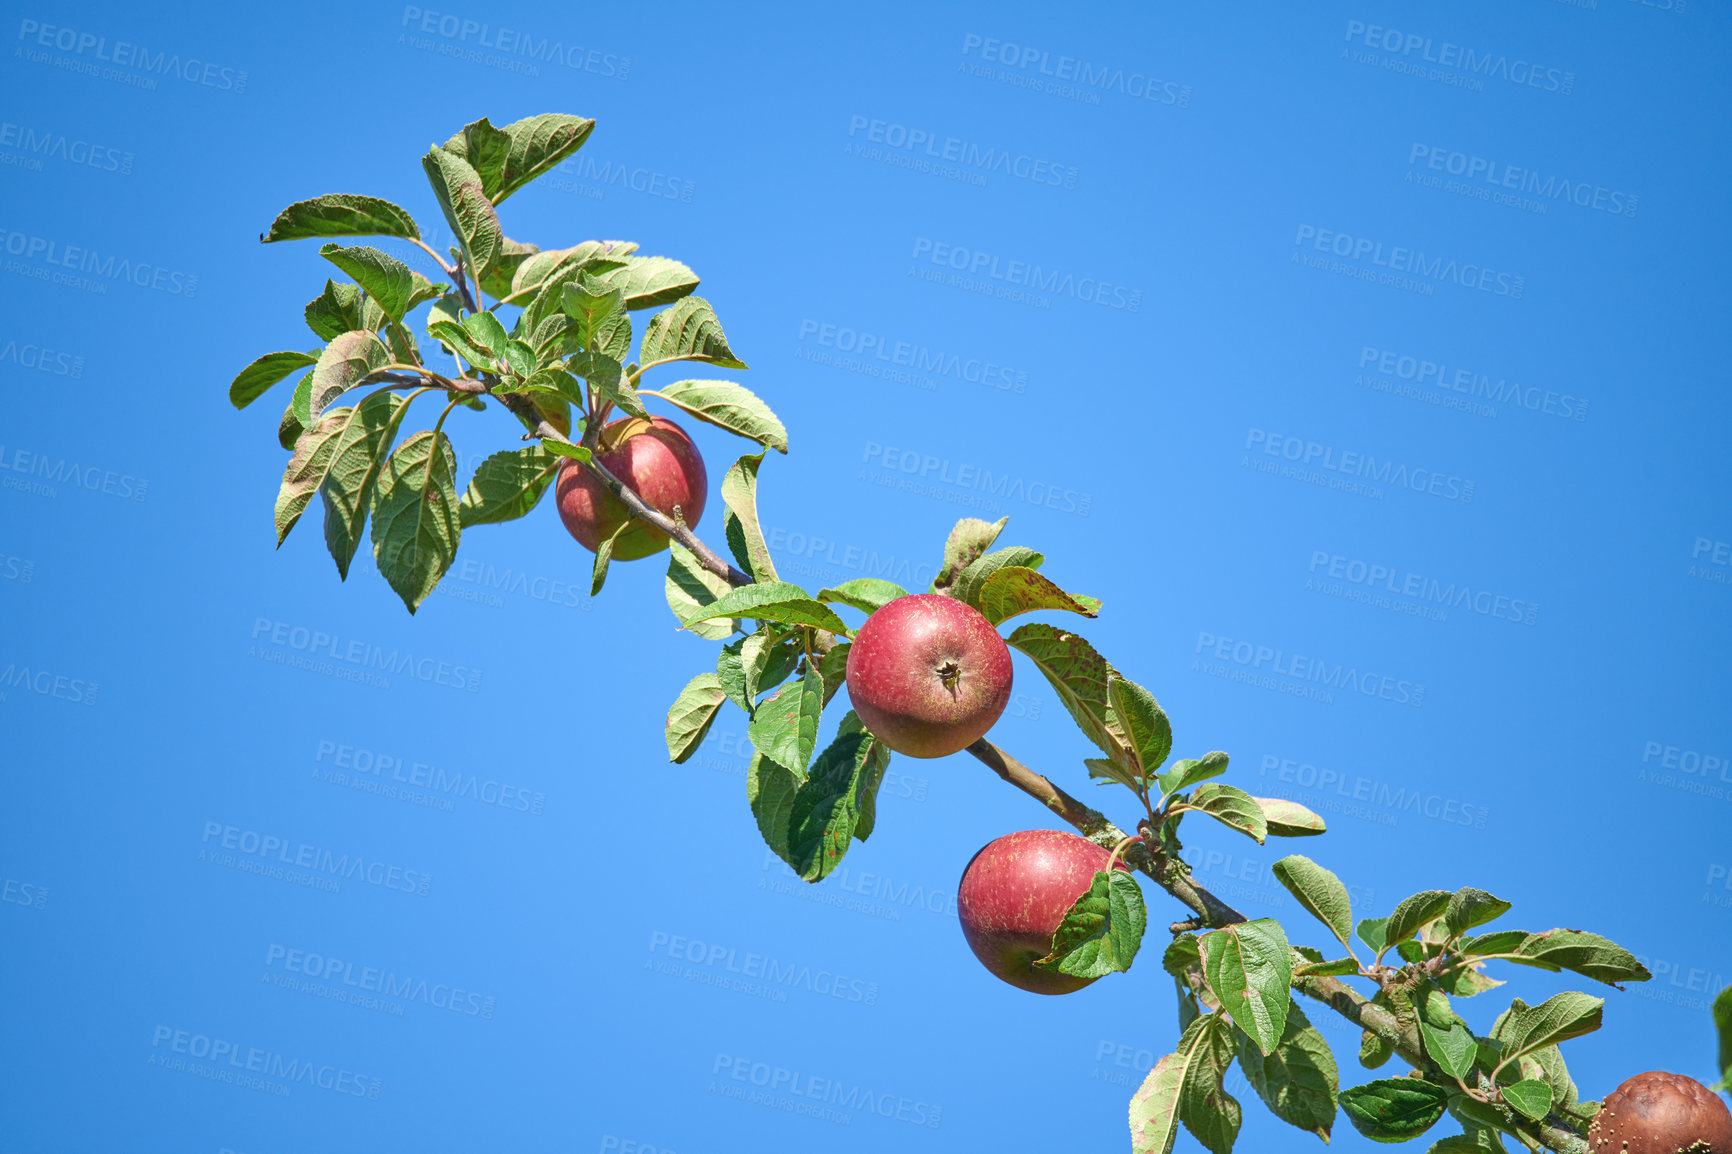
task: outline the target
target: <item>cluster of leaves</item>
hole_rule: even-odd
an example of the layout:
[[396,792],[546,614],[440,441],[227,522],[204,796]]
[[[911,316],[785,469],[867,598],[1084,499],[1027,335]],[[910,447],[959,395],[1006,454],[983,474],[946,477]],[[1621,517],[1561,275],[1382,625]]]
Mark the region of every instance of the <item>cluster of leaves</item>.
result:
[[[733,559],[752,583],[735,588],[705,569],[687,549],[673,545],[665,586],[668,605],[684,630],[722,643],[714,672],[700,673],[681,691],[668,712],[665,733],[670,759],[681,763],[695,754],[725,703],[744,710],[753,755],[748,767],[748,801],[765,842],[803,879],[816,883],[833,872],[855,839],[866,840],[874,828],[878,792],[891,752],[871,736],[851,710],[843,717],[832,740],[819,750],[822,713],[843,684],[853,628],[837,613],[840,608],[868,614],[911,591],[880,577],[857,578],[813,593],[778,577],[759,523],[755,493],[760,454],[739,460],[723,480],[724,530]],[[1069,594],[1038,572],[1045,557],[1025,547],[990,550],[1006,524],[966,519],[950,534],[940,572],[928,592],[954,597],[980,610],[995,626],[1023,613],[1059,609],[1094,617],[1100,603],[1094,598]]]
[[[243,409],[279,382],[304,370],[279,421],[278,442],[291,452],[274,509],[279,546],[317,494],[324,503],[326,544],[343,579],[369,526],[377,567],[413,613],[452,565],[464,528],[521,518],[538,504],[563,456],[583,461],[644,428],[644,396],[654,396],[691,416],[786,452],[786,430],[766,405],[738,383],[719,380],[682,380],[653,389],[640,387],[643,372],[683,361],[743,370],[691,268],[667,257],[638,255],[635,243],[596,240],[547,251],[504,235],[498,205],[583,146],[595,124],[586,118],[548,113],[497,128],[483,118],[428,151],[421,164],[455,244],[444,259],[424,243],[420,226],[403,207],[368,195],[330,194],[295,203],[279,214],[262,241],[383,236],[417,245],[438,261],[451,284],[436,284],[395,257],[371,246],[324,243],[319,252],[350,280],[329,280],[303,314],[320,348],[266,353],[244,368],[230,386],[230,402]],[[504,403],[533,434],[544,422],[556,435],[487,456],[460,490],[456,454],[443,425],[454,406],[484,409],[491,398]],[[410,404],[429,391],[447,400],[434,426],[397,441]],[[455,370],[430,367],[409,316],[424,305],[420,330],[450,358]],[[600,424],[615,407],[629,418],[603,435]],[[654,309],[635,340],[632,314]],[[597,554],[595,585],[605,577],[608,549]],[[582,444],[568,439],[595,426]]]

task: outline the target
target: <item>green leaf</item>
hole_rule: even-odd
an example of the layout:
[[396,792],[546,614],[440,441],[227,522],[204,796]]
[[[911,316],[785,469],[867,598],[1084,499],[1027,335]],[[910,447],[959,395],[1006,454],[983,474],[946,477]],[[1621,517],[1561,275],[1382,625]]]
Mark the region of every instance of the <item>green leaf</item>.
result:
[[594,127],[595,120],[566,114],[540,114],[513,122],[500,131],[509,139],[509,147],[495,184],[488,194],[493,203],[497,205],[541,175],[551,170],[585,143]]
[[511,294],[517,272],[523,264],[540,251],[539,246],[531,243],[521,243],[502,235],[500,249],[490,269],[482,275],[482,291],[500,301]]
[[1531,1063],[1537,1070],[1538,1077],[1546,1084],[1552,1096],[1550,1105],[1554,1105],[1561,1111],[1574,1109],[1578,1103],[1578,1092],[1568,1070],[1559,1047],[1554,1045],[1537,1050],[1522,1060],[1524,1064]]
[[[584,348],[600,352],[608,352],[619,360],[629,352],[631,327],[622,290],[607,285],[599,279],[582,272],[577,276],[563,282],[560,293],[560,308],[576,322],[576,338]],[[622,347],[617,335],[622,325],[625,336]]]
[[329,341],[346,332],[363,330],[376,332],[384,326],[384,311],[355,284],[338,283],[328,279],[321,295],[308,303],[304,310],[304,317],[310,329],[322,340]]
[[1442,1116],[1450,1093],[1440,1086],[1414,1078],[1382,1079],[1340,1091],[1340,1105],[1354,1126],[1362,1135],[1374,1141],[1389,1143],[1407,1141],[1424,1133]]
[[778,763],[804,774],[810,764],[817,742],[817,734],[823,702],[823,681],[817,670],[809,667],[801,681],[788,683],[755,709],[748,727],[748,737],[755,748]]
[[689,632],[708,640],[722,640],[735,631],[737,623],[729,617],[716,620],[702,619],[702,611],[713,605],[731,590],[728,582],[703,567],[692,553],[677,541],[670,543],[670,560],[665,582],[665,594],[670,610]]
[[472,346],[486,354],[490,360],[497,360],[506,350],[510,342],[510,338],[502,323],[492,312],[483,311],[464,316],[460,322]]
[[1198,939],[1194,934],[1182,933],[1173,939],[1163,953],[1162,962],[1163,969],[1182,982],[1188,982],[1188,973],[1193,967],[1201,969],[1201,953]]
[[1495,1131],[1475,1127],[1471,1133],[1448,1136],[1433,1143],[1428,1147],[1427,1154],[1507,1154]]
[[1044,624],[1033,623],[1021,626],[1006,638],[1007,643],[1031,658],[1056,691],[1060,700],[1084,734],[1114,760],[1129,759],[1128,747],[1123,737],[1107,726],[1109,665],[1085,639],[1064,629]]
[[1044,556],[1034,550],[1013,546],[986,554],[970,564],[958,578],[951,592],[952,596],[980,610],[979,593],[986,580],[998,571],[1007,567],[1017,567],[1035,570],[1044,562]]
[[1524,1080],[1502,1088],[1505,1101],[1521,1114],[1533,1120],[1543,1119],[1550,1110],[1552,1101],[1552,1089],[1545,1082],[1536,1080]]
[[698,615],[687,619],[687,623],[725,617],[743,617],[794,625],[806,625],[843,634],[847,633],[846,624],[827,606],[813,599],[796,585],[771,580],[733,589],[713,603],[700,608]]
[[1358,1060],[1366,1069],[1375,1069],[1386,1063],[1393,1053],[1393,1046],[1389,1041],[1367,1029],[1362,1034]]
[[484,117],[467,125],[441,146],[445,151],[464,160],[474,169],[481,180],[483,188],[490,200],[498,189],[510,146],[510,137]]
[[749,367],[734,356],[713,310],[706,300],[695,295],[685,297],[652,317],[645,329],[640,347],[642,366],[645,371],[658,365],[680,360],[698,361],[741,371]]
[[1264,918],[1224,927],[1201,936],[1200,946],[1208,985],[1241,1030],[1250,1035],[1264,1054],[1272,1052],[1284,1032],[1292,972],[1291,951],[1282,927],[1274,919]]
[[1718,1036],[1718,1064],[1723,1076],[1714,1088],[1723,1091],[1732,1088],[1732,984],[1718,994],[1713,1004],[1712,1013]]
[[1354,956],[1326,961],[1321,960],[1301,966],[1294,971],[1296,978],[1324,977],[1356,975],[1360,972],[1360,965]]
[[541,442],[544,448],[560,456],[586,463],[592,459],[592,454],[588,449],[576,444],[546,439]]
[[820,602],[845,604],[871,614],[891,601],[910,594],[894,582],[878,578],[867,577],[849,580],[838,585],[820,590],[816,597]]
[[412,239],[420,239],[418,227],[406,211],[392,203],[375,197],[346,194],[329,194],[294,203],[282,211],[261,239],[265,243],[313,237],[335,237],[381,235]]
[[788,820],[788,863],[807,881],[816,882],[827,876],[841,861],[857,831],[871,832],[876,794],[890,759],[890,751],[866,731],[857,716],[850,711],[840,725],[838,735],[816,760],[809,775],[794,797]]
[[472,273],[485,273],[503,249],[503,235],[494,205],[487,197],[479,173],[461,157],[435,145],[422,159],[422,165],[434,194],[453,233],[459,240],[466,255],[466,269]]
[[960,519],[948,535],[943,563],[931,586],[931,592],[949,594],[961,573],[990,548],[1008,522],[1008,516],[994,523],[972,518]]
[[1518,998],[1513,1000],[1510,1007],[1493,1028],[1492,1039],[1502,1044],[1498,1068],[1538,1049],[1587,1034],[1599,1028],[1602,1019],[1603,999],[1578,992],[1570,991],[1557,994],[1537,1006],[1530,1006]]
[[344,393],[361,383],[366,376],[390,362],[389,353],[372,331],[357,331],[338,335],[322,352],[314,368],[309,400],[309,416],[315,421],[326,407]]
[[355,411],[350,407],[339,407],[328,411],[311,428],[301,432],[294,444],[292,455],[285,468],[273,512],[278,548],[296,524],[322,483],[336,447],[338,435],[346,428]]
[[1416,893],[1400,902],[1390,916],[1385,927],[1385,939],[1387,944],[1392,946],[1410,938],[1424,926],[1443,913],[1452,896],[1449,891],[1433,890]]
[[1647,981],[1653,976],[1631,953],[1600,935],[1571,929],[1553,929],[1527,936],[1507,960],[1550,970],[1566,969],[1614,986],[1620,981]]
[[1511,908],[1511,903],[1497,898],[1483,890],[1470,887],[1464,887],[1451,896],[1443,916],[1444,924],[1450,935],[1454,936],[1499,917]]
[[726,696],[715,673],[701,673],[689,682],[669,709],[665,725],[665,735],[670,761],[682,764],[697,751],[708,732]]
[[[1170,753],[1173,742],[1170,721],[1153,696],[1144,687],[1115,674],[1109,678],[1108,690],[1109,703],[1145,776],[1156,774]],[[988,587],[1003,574],[1011,570],[1001,569],[988,580]]]
[[311,387],[312,373],[308,371],[298,384],[279,421],[278,440],[282,448],[292,451],[297,441],[305,430],[305,425],[299,417],[306,414]]
[[750,637],[739,637],[722,646],[717,654],[716,673],[720,685],[727,697],[749,715],[754,707],[754,694],[748,692],[744,667],[743,647]]
[[1047,610],[1066,610],[1091,618],[1097,616],[1101,603],[1097,598],[1068,594],[1034,569],[1014,565],[997,569],[984,580],[975,594],[978,609],[995,625],[1023,613]]
[[1299,803],[1279,798],[1254,797],[1266,820],[1268,837],[1295,837],[1319,835],[1326,831],[1325,820]]
[[622,290],[627,308],[634,310],[665,305],[688,295],[699,285],[699,278],[691,269],[679,261],[659,256],[630,256],[623,267],[600,274],[601,281]]
[[1416,992],[1418,1009],[1422,1018],[1438,1028],[1446,1029],[1458,1020],[1454,1012],[1447,994],[1435,986],[1427,985],[1420,987]]
[[1483,956],[1510,953],[1517,949],[1532,935],[1528,931],[1516,930],[1504,930],[1478,935],[1460,944],[1458,949],[1461,954]]
[[[757,582],[777,582],[777,573],[759,522],[755,493],[758,471],[765,454],[742,456],[725,474],[721,488],[724,505],[724,532],[732,553],[740,567]],[[825,609],[830,619],[839,622],[833,611]],[[835,631],[844,632],[846,627],[842,626]]]
[[1357,935],[1363,941],[1376,953],[1380,955],[1388,949],[1386,933],[1389,918],[1366,918],[1359,921],[1356,928]]
[[606,538],[600,542],[596,551],[592,567],[592,584],[590,594],[592,598],[598,595],[604,586],[616,540],[630,526],[630,520],[623,522]]
[[1140,889],[1131,874],[1115,869],[1110,876],[1104,871],[1095,873],[1089,889],[1077,898],[1054,934],[1050,954],[1034,963],[1036,967],[1090,980],[1129,969],[1139,948],[1148,918]]
[[1239,1061],[1247,1080],[1275,1116],[1300,1129],[1312,1132],[1328,1143],[1336,1114],[1340,1072],[1323,1035],[1311,1024],[1295,1000],[1290,1002],[1282,1037],[1272,1053],[1264,1055],[1243,1031],[1235,1031]]
[[437,585],[454,558],[461,532],[455,483],[455,454],[445,433],[424,430],[411,436],[394,452],[378,478],[371,536],[378,568],[412,614]]
[[1200,759],[1185,759],[1175,763],[1170,769],[1157,777],[1157,786],[1162,794],[1173,794],[1225,773],[1230,760],[1226,752],[1212,751]]
[[1213,817],[1230,827],[1249,836],[1259,844],[1263,844],[1267,835],[1266,821],[1254,798],[1236,787],[1214,782],[1210,782],[1199,787],[1191,794],[1185,806]]
[[834,646],[819,659],[819,669],[824,685],[824,703],[826,707],[845,683],[846,662],[850,647],[850,643],[843,642]]
[[748,801],[766,844],[784,861],[794,867],[794,860],[789,845],[789,830],[795,798],[804,780],[804,776],[776,763],[760,753],[755,753],[748,767],[747,784]]
[[1439,986],[1454,997],[1470,997],[1506,983],[1502,981],[1489,978],[1472,964],[1464,964],[1457,968],[1451,968],[1438,977]]
[[363,539],[379,473],[408,409],[407,400],[380,389],[352,409],[344,427],[337,433],[319,492],[325,508],[324,535],[327,548],[336,564],[341,579],[345,580],[350,564]]
[[1422,1019],[1420,1026],[1427,1052],[1438,1065],[1455,1078],[1466,1079],[1472,1070],[1477,1052],[1477,1043],[1471,1031],[1457,1021],[1444,1029]]
[[1353,921],[1349,893],[1336,874],[1302,855],[1292,854],[1275,862],[1271,870],[1279,882],[1296,898],[1300,905],[1325,925],[1350,952]]
[[328,242],[319,250],[320,254],[350,276],[378,305],[389,318],[400,322],[409,311],[422,303],[439,298],[444,291],[399,260],[371,246],[346,247]]
[[1084,763],[1091,778],[1099,779],[1103,784],[1110,782],[1121,784],[1135,791],[1140,789],[1141,784],[1139,775],[1135,771],[1121,766],[1109,759],[1101,758],[1084,758]]
[[1242,1121],[1241,1105],[1225,1090],[1224,1078],[1234,1056],[1233,1027],[1221,1014],[1210,1014],[1204,1020],[1204,1037],[1195,1062],[1184,1081],[1179,1103],[1180,1119],[1197,1141],[1213,1154],[1230,1154]]
[[1168,1154],[1172,1151],[1180,1122],[1180,1102],[1185,1083],[1197,1065],[1207,1060],[1202,1054],[1213,1044],[1208,1017],[1198,1017],[1184,1030],[1174,1053],[1162,1057],[1151,1070],[1130,1101],[1129,1117],[1133,1154]]
[[317,357],[303,352],[284,351],[268,353],[256,359],[240,372],[230,385],[229,398],[236,410],[243,409],[279,382],[298,369],[317,363]]
[[580,352],[571,356],[566,363],[569,370],[588,381],[593,389],[629,415],[646,419],[650,416],[644,407],[636,389],[624,375],[623,368],[617,360],[597,353]]
[[460,502],[459,510],[462,527],[468,528],[474,525],[500,523],[523,517],[536,506],[552,482],[557,464],[556,457],[538,444],[521,449],[496,452],[485,459],[477,468]]
[[733,382],[716,380],[682,380],[649,392],[670,402],[697,419],[758,442],[785,454],[788,450],[787,431],[768,406],[747,389]]

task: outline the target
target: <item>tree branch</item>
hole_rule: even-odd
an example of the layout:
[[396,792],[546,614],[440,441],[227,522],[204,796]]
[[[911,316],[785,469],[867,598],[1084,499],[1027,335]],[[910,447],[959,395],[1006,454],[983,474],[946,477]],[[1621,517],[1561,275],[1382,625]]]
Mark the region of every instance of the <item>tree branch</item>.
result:
[[[583,463],[626,508],[631,516],[643,521],[676,540],[693,554],[706,570],[737,587],[753,583],[752,578],[729,563],[714,552],[685,525],[679,524],[645,503],[635,491],[616,477],[592,455],[591,459]],[[530,435],[542,440],[570,444],[574,443],[545,420],[529,398],[521,393],[493,394],[531,430]]]

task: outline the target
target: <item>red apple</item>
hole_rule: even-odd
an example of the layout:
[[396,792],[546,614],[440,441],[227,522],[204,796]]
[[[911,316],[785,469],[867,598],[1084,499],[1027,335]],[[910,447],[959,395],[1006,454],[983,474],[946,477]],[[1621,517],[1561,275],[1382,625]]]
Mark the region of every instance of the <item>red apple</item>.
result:
[[999,718],[1010,698],[1013,672],[1009,648],[985,616],[960,600],[940,595],[921,594],[899,597],[875,611],[857,633],[848,653],[845,677],[853,707],[868,731],[895,752],[918,758],[935,758],[959,751],[985,734]]
[[[996,839],[979,851],[966,867],[957,892],[958,916],[968,945],[986,968],[1005,982],[1031,992],[1049,994],[1071,993],[1095,980],[1034,968],[1033,962],[1050,954],[1053,936],[1074,902],[1089,889],[1095,874],[1104,870],[1110,858],[1109,851],[1070,832],[1040,829],[1013,833]],[[1116,869],[1129,869],[1121,859]]]
[[[656,415],[650,427],[596,455],[596,459],[653,508],[671,517],[677,505],[687,526],[695,526],[702,514],[707,494],[707,478],[702,458],[685,431],[672,421]],[[573,537],[592,553],[630,516],[624,504],[590,471],[573,459],[562,460],[556,482],[556,499],[562,521]],[[633,521],[613,544],[612,561],[629,561],[649,556],[668,547],[669,537],[642,521]],[[602,435],[602,444],[630,418],[608,424]]]
[[1589,1144],[1596,1154],[1732,1154],[1732,1113],[1721,1099],[1693,1078],[1652,1070],[1629,1078],[1605,1099],[1590,1128]]

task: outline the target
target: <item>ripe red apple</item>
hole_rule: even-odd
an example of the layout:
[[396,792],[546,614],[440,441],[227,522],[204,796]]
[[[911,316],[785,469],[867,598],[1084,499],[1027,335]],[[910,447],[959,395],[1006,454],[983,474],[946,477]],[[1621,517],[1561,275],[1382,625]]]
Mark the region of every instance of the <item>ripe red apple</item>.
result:
[[1732,1113],[1721,1099],[1693,1078],[1652,1070],[1629,1078],[1605,1099],[1589,1130],[1589,1144],[1596,1154],[1732,1154]]
[[[703,511],[707,493],[707,478],[702,458],[687,434],[673,421],[655,415],[650,427],[596,455],[596,459],[611,473],[633,489],[651,507],[671,517],[678,505],[687,526],[695,526]],[[630,516],[623,502],[608,491],[598,478],[574,459],[562,460],[556,481],[556,499],[562,522],[574,538],[592,553]],[[669,537],[642,521],[633,521],[615,542],[611,560],[626,561],[646,557],[668,547]],[[608,424],[601,437],[604,445],[630,418]]]
[[[1050,954],[1053,936],[1074,902],[1088,890],[1095,874],[1105,869],[1110,857],[1109,851],[1070,832],[1040,829],[1013,833],[996,839],[980,850],[966,867],[956,895],[959,919],[969,947],[989,971],[1009,984],[1040,994],[1064,994],[1080,989],[1094,980],[1034,968],[1033,962]],[[1129,869],[1121,859],[1116,869]]]
[[1009,649],[992,624],[978,611],[961,601],[941,595],[923,594],[900,597],[876,610],[857,633],[848,653],[845,677],[853,707],[868,731],[892,750],[912,757],[934,758],[957,752],[985,734],[999,718],[1010,698],[1013,672]]

